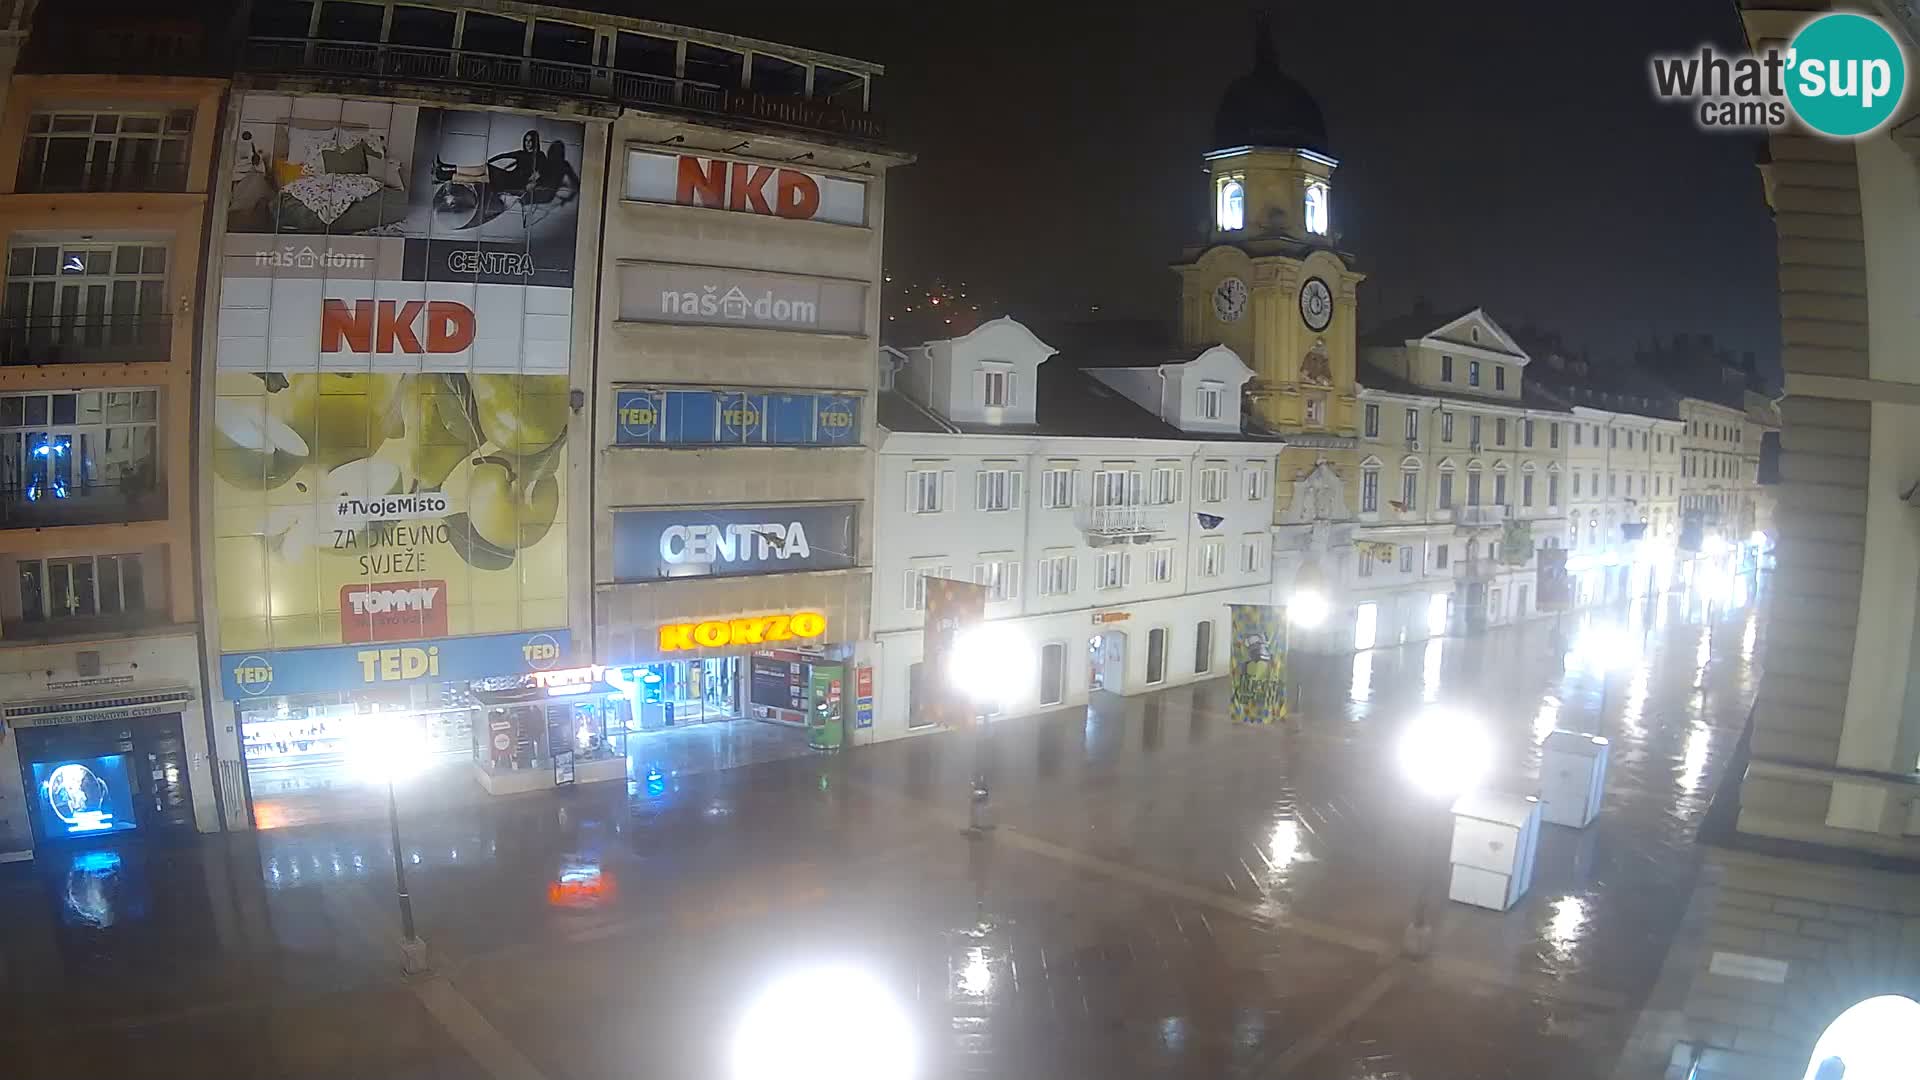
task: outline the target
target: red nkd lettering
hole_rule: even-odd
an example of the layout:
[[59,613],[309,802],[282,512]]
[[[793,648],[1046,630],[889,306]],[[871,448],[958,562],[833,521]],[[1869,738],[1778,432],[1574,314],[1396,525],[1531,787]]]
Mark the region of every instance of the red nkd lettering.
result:
[[764,215],[773,215],[774,211],[766,199],[766,184],[774,175],[777,170],[771,166],[753,166],[743,163],[733,163],[727,209]]
[[719,208],[726,206],[727,162],[716,160],[704,162],[699,157],[683,156],[678,158],[676,200],[679,204]]
[[820,204],[820,189],[813,177],[805,173],[781,168],[776,181],[776,213],[780,216],[799,219],[811,219],[818,211]]
[[[476,334],[475,313],[466,305],[451,301],[428,301],[356,300],[350,305],[344,300],[324,299],[321,326],[321,352],[435,354],[456,353],[470,348]],[[425,347],[416,325],[424,317]]]

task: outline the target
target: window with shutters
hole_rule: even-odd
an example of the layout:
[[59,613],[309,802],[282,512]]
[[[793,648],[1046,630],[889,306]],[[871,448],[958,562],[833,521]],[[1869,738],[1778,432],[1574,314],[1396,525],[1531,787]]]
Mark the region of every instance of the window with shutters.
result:
[[1212,504],[1224,502],[1227,498],[1229,470],[1224,463],[1207,465],[1200,470],[1199,477],[1200,502]]
[[1375,404],[1367,404],[1364,408],[1364,435],[1369,438],[1377,438],[1379,434],[1380,416],[1379,406]]
[[1358,556],[1356,565],[1358,577],[1364,579],[1372,578],[1374,571],[1374,557],[1370,554],[1363,553]]
[[1506,368],[1502,365],[1494,365],[1495,386],[1496,390],[1506,390]]
[[906,611],[922,611],[926,610],[927,584],[930,579],[951,577],[951,565],[921,563],[906,569],[903,588],[903,605]]
[[1209,381],[1200,383],[1197,393],[1197,409],[1200,420],[1220,420],[1222,414],[1223,384]]
[[1560,449],[1560,429],[1557,423],[1548,423],[1549,445],[1550,449]]
[[1097,507],[1136,505],[1140,500],[1140,474],[1134,471],[1115,469],[1096,470],[1092,475],[1093,504]]
[[1409,546],[1401,546],[1398,553],[1399,561],[1399,569],[1401,573],[1413,573],[1413,548]]
[[1522,503],[1524,507],[1531,508],[1534,504],[1534,476],[1529,474],[1522,477]]
[[1417,441],[1419,434],[1419,412],[1415,409],[1409,408],[1404,411],[1404,436],[1410,442]]
[[1250,462],[1246,468],[1245,479],[1246,500],[1251,501],[1258,501],[1266,498],[1268,493],[1268,473],[1264,464]]
[[1502,447],[1507,446],[1508,423],[1506,418],[1496,418],[1495,427],[1495,444]]
[[908,488],[908,505],[911,512],[918,514],[937,513],[944,509],[944,470],[937,468],[914,469],[907,474]]
[[1096,588],[1100,590],[1110,590],[1124,587],[1128,581],[1130,566],[1129,554],[1123,552],[1107,551],[1098,555]]
[[1266,538],[1264,533],[1248,533],[1242,537],[1240,569],[1242,573],[1257,573],[1265,566],[1265,545]]
[[1493,505],[1507,505],[1508,485],[1508,475],[1502,471],[1494,473]]
[[1013,403],[1014,387],[1014,372],[1009,368],[988,367],[982,369],[982,404],[986,407],[1007,407]]
[[1379,508],[1379,480],[1380,470],[1376,468],[1367,468],[1362,470],[1361,499],[1361,511],[1365,513],[1376,513]]
[[1074,471],[1071,467],[1049,467],[1041,473],[1042,485],[1043,507],[1049,509],[1069,508],[1073,505]]
[[1577,424],[1571,425],[1572,433],[1572,444],[1577,447],[1583,445],[1583,427]]
[[1442,355],[1441,360],[1441,373],[1440,378],[1442,382],[1452,383],[1454,376],[1453,357],[1450,355]]
[[1218,537],[1202,541],[1198,546],[1198,557],[1197,574],[1201,577],[1218,577],[1224,570],[1224,541]]
[[1471,359],[1468,362],[1468,385],[1471,387],[1477,387],[1481,385],[1481,368],[1480,361]]
[[1525,448],[1533,448],[1535,440],[1535,422],[1531,419],[1524,419],[1522,423],[1522,443]]
[[983,555],[973,568],[973,580],[975,584],[986,586],[988,602],[1000,602],[1017,599],[1019,595],[1021,565],[1011,553],[993,553]]
[[1580,475],[1577,470],[1572,473],[1573,481],[1573,487],[1572,492],[1575,498],[1581,497],[1581,480]]
[[1442,543],[1434,546],[1435,564],[1436,569],[1444,569],[1448,567],[1450,562],[1450,545]]
[[1179,502],[1184,494],[1183,488],[1184,472],[1180,465],[1157,465],[1150,473],[1149,502],[1156,505],[1167,505]]
[[1196,625],[1194,674],[1205,674],[1210,671],[1213,647],[1213,621],[1204,619]]
[[976,473],[976,509],[983,511],[1005,511],[1018,509],[1021,504],[1023,474],[1013,466],[989,464]]
[[1076,582],[1076,563],[1072,551],[1053,549],[1043,554],[1037,566],[1037,587],[1041,596],[1064,596],[1074,593]]
[[1436,507],[1440,510],[1451,510],[1453,506],[1453,493],[1454,475],[1451,470],[1444,470],[1440,473]]
[[1451,444],[1455,437],[1455,415],[1451,413],[1442,413],[1441,418],[1441,439],[1443,443]]
[[1482,446],[1482,416],[1472,414],[1469,418],[1469,445],[1476,450]]
[[1402,471],[1402,480],[1401,501],[1405,512],[1413,512],[1418,510],[1419,471],[1415,469],[1407,469]]
[[1149,577],[1153,583],[1166,583],[1173,580],[1174,552],[1171,547],[1161,546],[1148,551]]

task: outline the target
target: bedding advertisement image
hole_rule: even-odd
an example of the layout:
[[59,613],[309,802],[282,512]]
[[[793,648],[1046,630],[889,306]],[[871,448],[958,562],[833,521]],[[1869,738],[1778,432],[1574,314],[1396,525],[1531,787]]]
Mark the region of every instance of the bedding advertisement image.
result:
[[535,116],[365,101],[256,95],[241,98],[224,239],[211,451],[217,600],[224,653],[556,628],[567,626],[566,480],[573,269],[579,211],[581,124]]

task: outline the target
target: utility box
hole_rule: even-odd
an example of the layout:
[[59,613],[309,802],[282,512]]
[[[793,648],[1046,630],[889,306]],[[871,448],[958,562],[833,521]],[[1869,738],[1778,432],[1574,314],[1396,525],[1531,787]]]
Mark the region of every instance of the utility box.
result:
[[1450,856],[1451,868],[1449,899],[1499,911],[1509,910],[1530,887],[1540,825],[1540,800],[1534,797],[1490,792],[1474,792],[1463,796],[1453,805],[1454,829]]
[[1609,756],[1609,744],[1606,738],[1586,733],[1555,730],[1543,741],[1540,786],[1543,821],[1574,828],[1584,828],[1598,815],[1603,797]]

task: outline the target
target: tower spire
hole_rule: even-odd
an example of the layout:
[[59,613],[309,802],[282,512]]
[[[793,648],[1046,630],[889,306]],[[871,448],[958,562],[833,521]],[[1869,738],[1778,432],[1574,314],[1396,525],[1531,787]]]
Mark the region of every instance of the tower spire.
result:
[[1255,13],[1254,20],[1254,67],[1256,71],[1269,70],[1276,70],[1278,66],[1273,47],[1271,18],[1269,13],[1263,10]]

